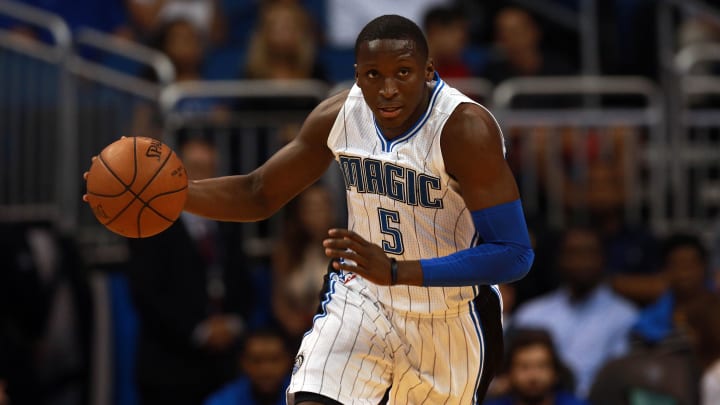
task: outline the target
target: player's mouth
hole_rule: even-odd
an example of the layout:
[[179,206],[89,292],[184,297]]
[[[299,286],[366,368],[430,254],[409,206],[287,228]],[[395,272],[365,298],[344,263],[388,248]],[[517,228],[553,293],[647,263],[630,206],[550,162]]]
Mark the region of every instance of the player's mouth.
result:
[[396,106],[388,106],[384,107],[379,107],[378,110],[379,115],[383,118],[387,119],[391,119],[395,118],[399,116],[402,110],[402,107]]

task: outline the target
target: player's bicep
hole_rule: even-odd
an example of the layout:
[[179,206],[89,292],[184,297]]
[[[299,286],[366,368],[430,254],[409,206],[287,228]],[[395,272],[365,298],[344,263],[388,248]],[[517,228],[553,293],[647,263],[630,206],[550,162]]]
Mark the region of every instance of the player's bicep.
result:
[[303,124],[297,136],[275,154],[252,174],[254,178],[255,185],[267,203],[272,206],[284,204],[301,191],[321,177],[333,160],[333,155],[327,144],[328,136],[344,98],[339,98],[335,96],[316,107]]
[[469,210],[473,211],[512,201],[520,197],[514,177],[504,157],[502,138],[499,128],[490,114],[482,108],[473,104],[461,104],[449,119],[444,128],[441,140],[442,152],[446,170],[459,184],[461,194]]

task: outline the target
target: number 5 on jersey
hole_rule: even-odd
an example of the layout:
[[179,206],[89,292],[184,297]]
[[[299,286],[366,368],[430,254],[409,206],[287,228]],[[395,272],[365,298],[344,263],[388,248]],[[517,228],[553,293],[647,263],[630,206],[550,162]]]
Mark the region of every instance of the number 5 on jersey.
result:
[[382,245],[383,250],[390,254],[401,255],[404,251],[402,235],[397,226],[400,223],[399,218],[399,212],[382,208],[378,208],[379,219],[380,223],[380,229],[382,233],[391,237],[393,241],[383,240]]

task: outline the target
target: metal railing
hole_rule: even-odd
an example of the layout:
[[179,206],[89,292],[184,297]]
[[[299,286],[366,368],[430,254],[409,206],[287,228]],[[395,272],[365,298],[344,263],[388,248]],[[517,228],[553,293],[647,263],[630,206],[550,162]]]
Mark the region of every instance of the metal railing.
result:
[[671,163],[671,174],[673,182],[673,222],[679,227],[702,231],[707,238],[712,238],[712,223],[717,220],[720,210],[720,109],[717,104],[720,99],[720,77],[708,75],[683,75],[678,82],[680,96],[679,103],[681,107],[678,118],[678,127],[680,134],[672,140],[673,156]]
[[[624,194],[624,211],[626,220],[631,223],[650,222],[657,229],[667,228],[665,198],[656,198],[666,193],[665,170],[664,127],[661,92],[651,81],[640,77],[573,77],[524,78],[512,79],[500,84],[493,93],[492,104],[510,146],[510,161],[519,177],[521,192],[529,215],[546,218],[549,225],[560,228],[566,223],[569,215],[589,215],[583,201],[591,190],[591,171],[602,163],[611,166],[604,169],[620,171],[624,176],[611,180],[622,184],[620,191]],[[563,108],[517,108],[513,106],[513,100],[527,96],[545,98],[578,95],[575,107],[563,104]],[[588,108],[581,103],[585,96],[603,97],[623,95],[639,97],[643,100],[640,106],[623,107],[603,106]]]
[[0,16],[8,17],[20,24],[47,31],[49,35],[50,42],[23,36],[4,30],[0,30],[0,140],[0,171],[2,178],[0,189],[0,220],[52,220],[67,228],[72,228],[72,221],[65,221],[63,200],[66,190],[60,186],[63,174],[57,169],[64,163],[61,157],[66,145],[59,141],[69,128],[69,121],[63,100],[69,86],[65,69],[66,60],[71,50],[71,37],[69,28],[61,18],[53,14],[12,1],[2,1],[0,5]]
[[75,35],[75,44],[79,46],[83,46],[92,48],[122,57],[152,69],[158,83],[162,85],[167,85],[175,81],[175,69],[169,58],[162,52],[141,45],[137,43],[120,37],[112,36],[100,31],[88,28],[80,28]]
[[[158,82],[152,82],[113,68],[73,50],[71,34],[60,18],[9,0],[0,2],[0,13],[49,31],[51,42],[32,41],[0,29],[0,79],[6,82],[0,89],[0,125],[8,141],[0,145],[0,168],[4,180],[0,190],[0,220],[40,217],[61,219],[83,239],[105,247],[113,241],[97,236],[105,234],[79,200],[82,184],[78,174],[89,165],[89,158],[120,135],[146,135],[162,137],[173,145],[179,132],[211,130],[237,157],[225,159],[223,171],[247,171],[266,157],[257,153],[274,151],[283,141],[273,127],[300,123],[312,105],[332,92],[350,85],[351,81],[329,89],[324,83],[309,81],[297,82],[255,81],[173,83],[173,67],[165,55],[130,42],[88,29],[78,30],[74,43],[80,48],[91,48],[140,63],[152,71]],[[577,171],[582,177],[588,168],[583,151],[599,141],[601,150],[611,150],[615,141],[624,145],[618,148],[639,154],[637,159],[620,158],[628,176],[626,183],[628,220],[647,220],[660,230],[689,221],[704,208],[693,205],[696,201],[680,197],[684,190],[696,196],[685,174],[696,164],[706,164],[715,158],[711,148],[717,123],[714,110],[697,108],[693,102],[717,95],[718,83],[716,77],[693,74],[695,66],[720,59],[720,46],[700,45],[673,54],[673,74],[683,78],[663,87],[663,92],[676,93],[675,106],[669,105],[655,84],[641,78],[576,77],[513,79],[494,88],[482,78],[447,80],[451,85],[494,108],[515,150],[523,150],[527,165],[543,161],[545,173],[557,173],[564,147],[579,155]],[[564,110],[514,109],[513,99],[535,94],[598,96],[632,94],[643,98],[643,105],[629,108],[605,108],[596,103]],[[550,182],[542,185],[531,169],[520,176],[531,210],[539,210],[544,203],[551,210],[550,223],[564,223],[566,190],[555,175],[542,180]],[[273,105],[272,99],[306,98],[308,108],[257,109],[257,99]],[[527,151],[539,148],[539,137],[516,135],[536,131],[542,127],[549,140],[540,157]],[[712,202],[717,193],[710,178],[704,182],[697,201]],[[212,104],[226,106],[225,121],[212,121],[209,111],[199,111]],[[665,8],[696,7],[696,2],[664,0]],[[542,186],[556,191],[543,202],[537,196]],[[570,131],[575,133],[570,146],[557,143]],[[136,124],[144,116],[146,126]],[[259,127],[264,136],[256,136]],[[43,177],[36,173],[53,173]]]
[[[164,88],[160,97],[160,105],[164,119],[164,142],[175,148],[181,140],[194,137],[210,138],[216,144],[219,157],[219,174],[248,173],[257,167],[288,141],[288,137],[294,136],[305,118],[314,107],[327,97],[329,88],[324,82],[313,80],[268,81],[264,80],[240,80],[236,81],[190,82],[175,83]],[[277,215],[266,221],[241,225],[243,249],[248,256],[265,256],[271,253],[274,240],[281,222]],[[337,179],[329,174],[326,180],[338,186]]]
[[720,44],[716,43],[697,43],[685,47],[679,50],[673,59],[673,63],[676,73],[680,75],[688,75],[696,73],[695,69],[700,65],[708,63],[716,63],[720,62]]
[[69,27],[61,17],[55,14],[33,7],[29,6],[17,1],[5,0],[0,3],[0,15],[8,17],[23,24],[42,29],[49,32],[53,41],[52,45],[56,48],[67,50],[72,46],[72,36]]

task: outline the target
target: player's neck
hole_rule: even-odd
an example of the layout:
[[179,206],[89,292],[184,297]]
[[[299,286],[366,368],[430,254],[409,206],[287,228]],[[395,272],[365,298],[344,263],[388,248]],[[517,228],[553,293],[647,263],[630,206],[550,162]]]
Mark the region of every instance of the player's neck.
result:
[[429,107],[430,95],[433,89],[429,86],[426,85],[422,101],[418,105],[416,109],[413,113],[402,126],[394,128],[387,128],[381,127],[382,134],[386,139],[391,140],[406,133],[423,115]]

